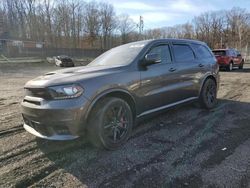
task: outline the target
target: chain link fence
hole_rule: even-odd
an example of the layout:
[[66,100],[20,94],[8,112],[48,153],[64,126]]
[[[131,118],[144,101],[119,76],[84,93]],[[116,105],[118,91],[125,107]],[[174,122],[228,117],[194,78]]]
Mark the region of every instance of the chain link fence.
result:
[[1,54],[9,58],[16,57],[36,57],[43,58],[56,56],[61,55],[66,55],[72,57],[83,58],[94,58],[98,56],[104,52],[106,50],[98,49],[80,49],[60,48],[29,48],[18,46],[8,46],[8,47],[0,49],[0,54]]

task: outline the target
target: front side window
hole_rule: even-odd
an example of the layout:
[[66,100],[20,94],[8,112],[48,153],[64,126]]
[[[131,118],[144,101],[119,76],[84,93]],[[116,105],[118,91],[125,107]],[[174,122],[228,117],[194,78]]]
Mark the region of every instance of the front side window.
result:
[[160,63],[170,63],[172,61],[170,52],[169,47],[169,45],[160,45],[155,47],[154,47],[146,54],[157,54],[159,58]]
[[183,44],[175,44],[173,45],[174,55],[177,62],[184,62],[192,60],[196,59],[195,58],[194,54],[192,50],[189,45]]

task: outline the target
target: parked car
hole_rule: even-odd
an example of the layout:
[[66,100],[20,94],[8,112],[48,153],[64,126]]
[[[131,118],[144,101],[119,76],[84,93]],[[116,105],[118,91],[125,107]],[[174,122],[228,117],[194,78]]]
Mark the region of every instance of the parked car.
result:
[[239,51],[237,51],[234,49],[214,49],[213,52],[215,56],[220,67],[220,68],[224,68],[229,71],[232,71],[234,67],[238,67],[239,69],[243,69],[244,64],[244,60],[242,56]]
[[52,140],[63,140],[74,139],[80,136],[86,135],[94,145],[104,147],[108,149],[114,149],[123,144],[129,137],[135,122],[148,115],[187,102],[199,100],[200,104],[207,109],[213,108],[216,104],[217,91],[219,84],[219,68],[215,58],[211,51],[205,43],[192,40],[167,39],[141,41],[127,44],[111,49],[100,56],[86,66],[51,72],[27,82],[25,86],[26,93],[22,103],[22,113],[24,121],[24,128],[29,132],[39,137]]
[[54,57],[55,61],[55,63],[57,66],[64,67],[74,67],[74,63],[72,59],[72,58],[69,57],[64,55],[60,55],[62,56],[58,56]]

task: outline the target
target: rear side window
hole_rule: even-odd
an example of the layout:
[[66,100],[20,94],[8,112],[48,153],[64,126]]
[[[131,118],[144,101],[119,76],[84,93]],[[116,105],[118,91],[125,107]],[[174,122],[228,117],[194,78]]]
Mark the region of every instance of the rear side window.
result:
[[183,62],[193,60],[195,59],[194,54],[192,50],[189,45],[183,44],[174,44],[173,47],[174,55],[177,62]]
[[160,45],[152,48],[149,52],[148,54],[154,53],[158,54],[160,58],[160,62],[163,63],[169,63],[173,60],[171,60],[171,56],[169,48],[169,45],[165,44],[167,45],[163,44],[165,45]]
[[195,53],[198,58],[208,58],[212,57],[212,55],[208,49],[208,48],[202,45],[196,44],[192,44],[193,50],[194,48]]

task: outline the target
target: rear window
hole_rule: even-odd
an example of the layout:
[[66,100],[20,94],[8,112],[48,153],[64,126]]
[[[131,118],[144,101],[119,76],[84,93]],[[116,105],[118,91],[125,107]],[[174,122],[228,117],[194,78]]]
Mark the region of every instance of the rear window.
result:
[[194,54],[191,48],[189,48],[191,47],[185,44],[175,44],[173,45],[174,53],[176,61],[181,62],[189,61],[194,59],[194,57],[195,59]]
[[198,44],[192,44],[192,46],[195,51],[196,56],[199,58],[208,58],[212,57],[212,55],[208,49],[208,48],[202,45]]
[[218,56],[226,56],[226,51],[224,50],[217,50],[212,52],[215,54],[213,55]]

